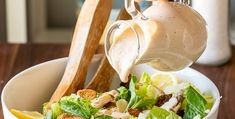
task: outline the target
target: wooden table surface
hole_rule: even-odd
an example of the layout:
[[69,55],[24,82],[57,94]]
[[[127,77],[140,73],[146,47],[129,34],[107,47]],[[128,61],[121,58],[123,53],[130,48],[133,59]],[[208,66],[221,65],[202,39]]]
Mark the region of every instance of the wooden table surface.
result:
[[[30,44],[24,45],[14,44],[8,45],[10,44],[0,44],[0,91],[2,90],[4,86],[11,77],[23,70],[34,65],[50,60],[67,56],[69,51],[69,45],[67,44]],[[219,117],[218,119],[235,119],[235,58],[235,53],[233,53],[233,57],[232,58],[229,62],[222,66],[214,67],[207,66],[193,65],[193,69],[194,68],[209,77],[217,86],[223,98],[222,98],[220,106]],[[3,119],[2,110],[0,106],[0,119]],[[235,47],[233,47],[233,51],[235,51]]]

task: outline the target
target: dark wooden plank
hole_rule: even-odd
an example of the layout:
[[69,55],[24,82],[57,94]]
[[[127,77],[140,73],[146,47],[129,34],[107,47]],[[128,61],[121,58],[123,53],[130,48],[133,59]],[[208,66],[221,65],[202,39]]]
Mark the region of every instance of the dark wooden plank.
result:
[[40,63],[58,58],[65,57],[68,55],[69,47],[69,45],[57,45],[47,44],[39,45],[34,44],[30,45],[19,45],[13,44],[15,45],[4,44],[0,44],[0,80],[0,90],[2,90],[4,84],[13,76],[23,70],[32,66]]
[[[8,45],[4,45],[0,44],[0,50],[1,48],[0,53],[0,91],[2,91],[2,89],[9,79],[11,71],[13,67],[13,63],[12,63],[15,58],[14,57],[16,56],[17,52],[18,46],[10,47]],[[0,106],[0,119],[3,119],[2,108],[2,106]],[[9,54],[10,53],[12,54]]]
[[12,45],[10,48],[9,45],[0,45],[0,50],[1,48],[0,53],[0,90],[2,90],[3,86],[3,84],[4,86],[10,77],[13,69],[14,61],[16,58],[18,52],[19,46],[20,45]]
[[[47,61],[52,60],[57,58],[66,57],[68,54],[69,45],[62,45],[42,44],[33,44],[29,45],[15,45],[18,46],[17,52],[15,57],[16,57],[12,62],[14,68],[11,72],[10,76],[13,76],[23,70],[37,64]],[[11,54],[10,51],[9,54]]]

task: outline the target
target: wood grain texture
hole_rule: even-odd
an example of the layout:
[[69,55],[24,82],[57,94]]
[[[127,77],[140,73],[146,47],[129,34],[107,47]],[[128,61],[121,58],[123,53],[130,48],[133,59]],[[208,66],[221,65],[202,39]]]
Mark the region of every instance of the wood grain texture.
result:
[[51,44],[42,44],[44,45],[36,44],[25,45],[13,44],[1,44],[0,42],[0,89],[1,91],[3,87],[10,78],[18,73],[23,70],[37,64],[54,59],[59,58],[61,58],[67,56],[68,52],[69,46],[68,44],[59,44],[55,45]]
[[107,56],[104,56],[98,69],[97,70],[97,71],[91,81],[86,87],[88,89],[92,89],[97,91],[98,92],[104,92],[108,90],[111,84],[113,78],[115,74],[115,70],[113,69],[109,63],[109,62],[106,57]]
[[99,41],[103,33],[105,27],[108,21],[109,16],[112,8],[112,0],[86,0],[83,6],[78,19],[75,30],[73,38],[71,47],[70,49],[69,60],[66,67],[65,72],[61,81],[51,98],[50,102],[56,102],[60,100],[62,96],[69,95],[79,89],[85,88],[84,87],[84,85],[88,68],[88,67],[95,52],[99,45]]
[[[69,44],[65,45],[57,44],[59,45],[47,44],[37,44],[19,45],[15,44],[11,45],[7,44],[0,44],[0,89],[1,91],[3,87],[11,77],[23,70],[39,63],[41,63],[50,60],[67,56],[69,52]],[[218,119],[235,119],[235,105],[234,107],[235,101],[235,92],[234,94],[235,88],[235,47],[233,47],[233,56],[229,63],[224,64],[226,65],[218,66],[211,66],[193,65],[193,68],[204,74],[208,77],[215,83],[218,88],[220,92],[222,97],[220,106],[219,115]],[[3,119],[2,110],[0,114],[0,119]],[[103,50],[101,46],[100,48],[102,49],[97,51],[100,52]]]

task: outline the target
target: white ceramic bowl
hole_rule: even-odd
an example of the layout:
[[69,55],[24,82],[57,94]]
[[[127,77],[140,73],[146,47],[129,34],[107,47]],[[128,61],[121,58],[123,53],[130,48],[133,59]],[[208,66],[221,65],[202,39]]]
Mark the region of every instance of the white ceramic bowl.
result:
[[[4,115],[5,119],[17,119],[9,110],[13,108],[20,110],[29,110],[33,111],[34,110],[40,111],[44,102],[48,101],[50,97],[59,83],[64,71],[67,62],[67,58],[59,59],[43,63],[30,68],[20,73],[11,79],[4,88],[2,94],[1,98],[3,110]],[[173,73],[175,75],[181,80],[189,81],[193,84],[203,92],[211,95],[216,99],[215,103],[211,111],[206,118],[209,119],[215,119],[217,118],[220,99],[220,95],[218,90],[216,86],[206,77],[202,74],[190,68],[187,68],[181,71]],[[139,76],[145,71],[149,74],[152,74],[158,71],[146,65],[139,65],[134,68],[133,73]],[[90,67],[89,66],[89,71],[87,79],[91,78],[97,68],[100,61],[100,57],[94,58]],[[111,88],[116,88],[120,81],[116,78],[114,78]]]

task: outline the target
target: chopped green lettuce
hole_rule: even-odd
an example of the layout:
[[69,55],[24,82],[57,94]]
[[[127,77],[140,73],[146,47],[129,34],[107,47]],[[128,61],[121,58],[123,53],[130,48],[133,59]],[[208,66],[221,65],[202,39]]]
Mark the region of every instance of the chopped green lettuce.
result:
[[160,95],[161,92],[157,89],[155,89],[157,88],[152,85],[148,85],[147,87],[147,91],[146,94],[149,98],[150,97],[154,99],[157,99]]
[[147,119],[180,119],[182,118],[173,112],[169,111],[168,111],[159,107],[155,106],[154,106],[149,113],[146,118]]
[[93,119],[113,119],[113,117],[106,115],[100,115],[102,116],[98,116]]
[[141,77],[140,82],[139,80],[140,85],[138,90],[137,91],[138,95],[145,96],[146,96],[152,99],[156,99],[159,95],[160,94],[159,90],[157,90],[155,86],[152,85],[152,82],[150,76],[146,73],[144,72]]
[[54,119],[56,119],[59,115],[63,113],[63,111],[61,109],[59,104],[57,103],[53,104],[52,103],[51,107],[53,118]]
[[122,86],[123,87],[121,87],[117,89],[119,92],[119,94],[116,98],[116,100],[125,99],[123,100],[129,101],[130,99],[130,91],[126,88]]
[[152,99],[145,97],[147,98],[142,98],[141,100],[141,98],[130,108],[137,108],[142,110],[147,109],[151,109],[152,107],[152,105],[153,107],[156,102],[156,99]]
[[141,77],[139,82],[143,84],[150,84],[151,83],[151,79],[149,75],[145,72],[144,72]]
[[131,93],[131,97],[129,102],[127,108],[129,108],[135,104],[137,101],[138,103],[139,98],[138,100],[139,97],[137,97],[135,89],[135,87],[137,83],[137,81],[138,81],[136,76],[132,76],[132,78],[129,84],[129,89]]
[[51,110],[47,111],[47,112],[44,117],[44,119],[55,119],[58,117],[54,118],[53,118],[52,111]]
[[98,112],[98,109],[95,108],[91,106],[91,102],[89,100],[83,99],[76,95],[70,95],[72,96],[67,96],[62,98],[59,102],[60,105],[62,110],[67,113],[75,115],[77,115],[81,116],[85,118],[89,118],[97,112]]
[[129,85],[129,90],[131,93],[131,97],[129,102],[127,108],[136,108],[144,110],[145,109],[151,109],[153,107],[157,100],[158,92],[155,87],[151,85],[151,80],[149,76],[145,73],[144,72],[139,82],[138,81],[136,76],[132,76],[132,78]]
[[59,103],[55,103],[51,105],[51,109],[50,110],[46,112],[45,117],[45,119],[57,119],[57,117],[63,113],[63,112],[60,107]]
[[206,109],[211,109],[214,103],[214,98],[212,96],[208,95],[203,95],[203,96],[207,102]]
[[184,99],[182,103],[181,108],[183,110],[185,110],[188,103],[186,102],[188,101]]
[[192,119],[197,116],[200,115],[202,118],[207,114],[205,113],[207,102],[203,97],[202,95],[197,92],[199,91],[197,91],[191,86],[189,86],[189,87],[185,89],[184,94],[185,95],[185,99],[187,102],[187,104],[185,108],[185,113],[183,118],[186,119]]

